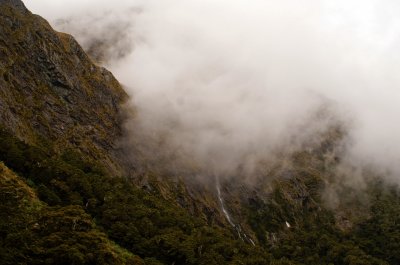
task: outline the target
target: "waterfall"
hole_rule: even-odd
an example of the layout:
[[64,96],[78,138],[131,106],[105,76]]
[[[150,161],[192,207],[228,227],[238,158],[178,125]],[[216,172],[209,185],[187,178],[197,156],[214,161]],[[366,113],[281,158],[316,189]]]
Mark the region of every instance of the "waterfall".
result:
[[216,181],[216,187],[218,199],[220,203],[221,209],[227,220],[230,225],[235,229],[238,234],[239,238],[243,241],[245,241],[245,240],[255,246],[255,245],[254,241],[243,232],[240,225],[236,225],[233,221],[229,213],[225,207],[224,201],[221,194],[219,177],[216,175],[215,179]]
[[217,175],[216,180],[216,186],[218,198],[221,206],[222,211],[224,214],[227,220],[231,226],[236,228],[236,226],[233,222],[228,212],[225,207],[223,199],[221,194],[220,187],[219,178]]

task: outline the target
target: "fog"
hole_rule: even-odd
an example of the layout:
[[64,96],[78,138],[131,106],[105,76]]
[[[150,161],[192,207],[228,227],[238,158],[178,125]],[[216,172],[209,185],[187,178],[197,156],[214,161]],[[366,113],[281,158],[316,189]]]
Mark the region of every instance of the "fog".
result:
[[[225,175],[231,175],[241,166],[251,171],[258,161],[268,158],[278,149],[298,146],[338,123],[346,129],[346,152],[343,159],[347,165],[368,165],[385,174],[389,180],[400,182],[400,124],[397,117],[400,112],[400,16],[400,2],[388,0],[375,1],[313,0],[306,1],[286,0],[277,1],[265,0],[139,0],[111,1],[79,0],[69,1],[24,1],[30,10],[48,19],[55,28],[73,34],[87,50],[95,39],[103,44],[102,63],[111,70],[132,97],[130,104],[136,108],[136,116],[127,122],[128,146],[135,150],[132,155],[139,153],[153,164],[167,163],[167,167],[180,167],[180,162]],[[322,110],[330,114],[316,118]]]

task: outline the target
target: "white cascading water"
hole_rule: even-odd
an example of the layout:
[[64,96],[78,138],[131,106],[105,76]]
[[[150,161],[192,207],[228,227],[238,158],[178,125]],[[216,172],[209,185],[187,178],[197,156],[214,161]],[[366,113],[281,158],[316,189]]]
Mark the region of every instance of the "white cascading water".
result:
[[232,220],[231,216],[230,216],[228,211],[226,210],[225,205],[221,194],[219,178],[216,174],[215,180],[216,178],[216,188],[218,197],[221,207],[221,209],[225,216],[228,222],[237,232],[240,239],[244,241],[245,240],[255,246],[255,245],[254,241],[243,232],[240,226],[241,225],[236,225]]
[[232,225],[233,227],[237,227],[236,226],[233,222],[228,212],[225,207],[224,202],[222,198],[220,188],[219,178],[217,175],[216,180],[216,186],[218,198],[220,202],[221,208],[226,218],[230,225]]

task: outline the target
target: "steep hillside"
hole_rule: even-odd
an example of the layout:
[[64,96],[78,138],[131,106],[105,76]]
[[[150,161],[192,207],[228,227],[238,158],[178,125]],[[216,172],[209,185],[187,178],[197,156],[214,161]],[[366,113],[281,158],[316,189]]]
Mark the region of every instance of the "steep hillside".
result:
[[144,264],[139,258],[122,249],[108,239],[105,234],[97,230],[91,217],[79,206],[55,207],[51,208],[37,198],[34,190],[25,183],[23,179],[7,168],[4,164],[0,162],[1,228],[2,247],[0,248],[1,264],[42,264],[42,260],[49,264],[83,264],[87,263],[106,264]]
[[[105,69],[94,64],[74,39],[67,34],[55,32],[45,20],[29,12],[20,0],[0,0],[0,254],[0,264],[208,264],[279,264],[283,265],[336,264],[360,265],[377,264],[398,265],[400,258],[400,196],[397,188],[383,183],[371,173],[363,192],[341,184],[336,169],[342,159],[340,149],[344,132],[339,123],[316,136],[308,143],[293,149],[283,150],[269,161],[262,161],[249,182],[245,172],[239,172],[234,176],[217,176],[210,173],[207,181],[200,181],[193,176],[208,172],[186,171],[175,175],[173,170],[162,172],[144,165],[140,170],[130,167],[125,160],[120,146],[123,118],[121,105],[128,98],[116,79]],[[327,190],[335,185],[339,198],[334,207],[326,202]],[[133,164],[138,166],[145,162],[138,156]]]
[[121,104],[127,97],[117,80],[106,69],[94,65],[72,36],[62,33],[55,32],[45,20],[38,16],[32,14],[26,9],[21,1],[8,1],[2,0],[0,16],[0,124],[7,128],[20,138],[30,143],[37,143],[44,139],[53,142],[56,150],[61,150],[69,146],[77,147],[84,153],[97,160],[101,160],[112,173],[121,174],[122,170],[117,158],[117,140],[121,133]]

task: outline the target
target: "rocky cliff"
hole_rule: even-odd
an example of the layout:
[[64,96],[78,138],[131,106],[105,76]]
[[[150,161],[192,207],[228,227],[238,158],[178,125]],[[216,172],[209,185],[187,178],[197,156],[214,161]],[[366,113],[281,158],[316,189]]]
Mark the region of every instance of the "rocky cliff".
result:
[[25,7],[21,1],[11,1],[1,0],[0,5],[0,88],[0,125],[7,128],[20,138],[33,144],[44,139],[56,143],[54,148],[60,150],[73,146],[78,147],[84,153],[101,162],[114,174],[122,174],[122,166],[118,163],[117,152],[117,141],[121,135],[121,105],[127,97],[121,86],[109,71],[94,64],[85,53],[73,37],[67,34],[55,32],[47,22],[39,16],[31,14]]
[[[373,177],[362,194],[352,187],[343,187],[335,191],[340,198],[334,208],[324,202],[327,187],[338,181],[336,167],[340,161],[340,143],[343,133],[340,126],[334,126],[308,143],[294,150],[284,150],[270,161],[262,161],[251,184],[245,182],[243,173],[223,179],[211,175],[209,183],[199,183],[193,177],[197,172],[182,174],[164,173],[145,167],[140,171],[127,167],[119,142],[123,133],[122,105],[128,98],[117,80],[105,69],[93,63],[72,36],[54,31],[44,19],[31,13],[20,0],[0,0],[0,264],[208,264],[296,264],[338,264],[359,265],[398,264],[400,253],[398,245],[400,241],[400,194],[397,189]],[[117,177],[128,172],[133,179]],[[134,163],[142,163],[140,156]]]

